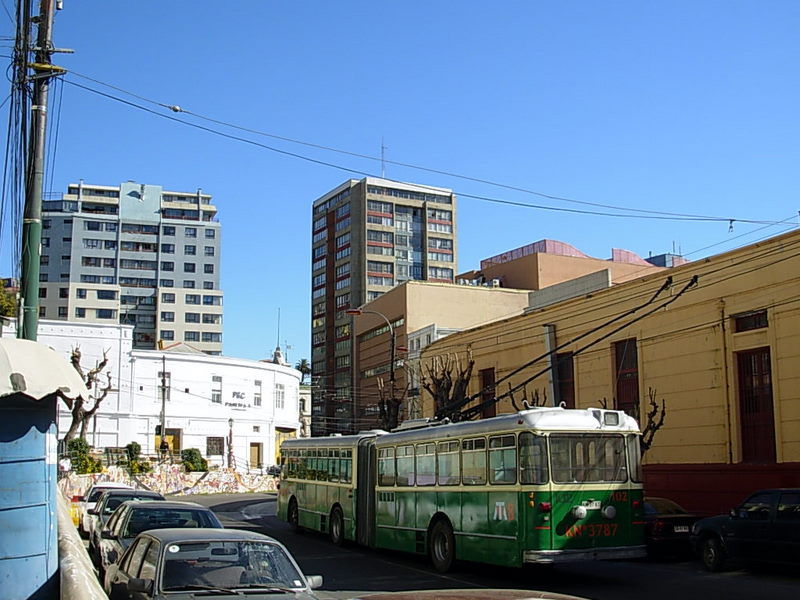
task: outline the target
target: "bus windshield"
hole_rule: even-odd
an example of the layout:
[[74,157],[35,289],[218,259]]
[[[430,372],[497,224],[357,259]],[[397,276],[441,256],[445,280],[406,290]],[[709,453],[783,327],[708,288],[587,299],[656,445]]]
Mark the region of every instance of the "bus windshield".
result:
[[624,439],[622,435],[586,433],[582,434],[551,434],[550,445],[553,481],[557,483],[613,482],[624,482],[628,479]]

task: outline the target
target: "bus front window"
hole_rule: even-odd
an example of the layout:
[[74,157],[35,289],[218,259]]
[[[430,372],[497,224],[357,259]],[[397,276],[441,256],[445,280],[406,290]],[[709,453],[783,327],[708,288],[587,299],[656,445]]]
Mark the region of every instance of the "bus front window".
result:
[[627,480],[627,469],[623,436],[617,435],[587,434],[555,434],[550,436],[550,444],[553,480],[558,483],[607,482],[622,482]]

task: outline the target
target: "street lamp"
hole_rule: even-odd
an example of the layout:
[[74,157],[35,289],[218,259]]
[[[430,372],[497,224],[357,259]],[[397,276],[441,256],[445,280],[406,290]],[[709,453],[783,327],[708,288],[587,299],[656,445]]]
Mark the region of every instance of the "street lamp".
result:
[[395,397],[395,358],[396,342],[394,329],[389,319],[381,312],[370,310],[365,310],[358,308],[354,308],[345,310],[347,315],[357,316],[365,314],[372,314],[382,317],[386,323],[390,333],[390,396],[393,401]]
[[390,366],[390,382],[392,385],[392,394],[394,391],[394,387],[395,377],[394,373],[395,365],[395,334],[394,329],[390,321],[384,314],[377,311],[359,309],[358,307],[353,309],[348,309],[344,312],[349,315],[356,316],[367,314],[373,314],[382,317],[388,326],[391,338],[390,341],[390,355],[391,359]]
[[229,418],[228,421],[229,428],[228,445],[228,454],[227,458],[228,464],[228,468],[232,470],[233,464],[233,451],[232,447],[233,439],[233,425],[234,421],[233,418]]

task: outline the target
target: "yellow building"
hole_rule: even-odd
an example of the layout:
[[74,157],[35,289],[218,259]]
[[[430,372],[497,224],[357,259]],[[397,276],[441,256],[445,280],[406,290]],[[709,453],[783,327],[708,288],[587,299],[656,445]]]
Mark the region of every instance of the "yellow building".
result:
[[[666,419],[645,456],[648,494],[669,496],[694,510],[712,512],[729,508],[749,492],[760,487],[800,485],[800,232],[793,232],[749,246],[548,305],[533,304],[525,314],[455,333],[423,349],[420,363],[429,364],[436,357],[472,349],[475,365],[469,389],[471,401],[464,407],[476,416],[506,413],[522,406],[523,396],[549,404],[560,402],[580,408],[608,404],[646,418],[652,398],[666,407]],[[432,399],[423,393],[423,413],[433,415]]]

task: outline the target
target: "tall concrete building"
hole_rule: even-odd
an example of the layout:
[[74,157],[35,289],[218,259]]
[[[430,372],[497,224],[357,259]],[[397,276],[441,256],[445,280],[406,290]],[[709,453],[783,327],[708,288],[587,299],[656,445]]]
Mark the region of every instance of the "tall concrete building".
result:
[[61,199],[44,201],[40,285],[40,317],[86,323],[120,323],[134,325],[133,349],[156,349],[161,345],[184,342],[208,354],[221,355],[223,295],[219,285],[221,230],[210,194],[166,191],[159,186],[128,182],[115,186],[81,184],[70,184]]
[[313,202],[312,257],[312,373],[314,387],[312,397],[312,435],[354,432],[358,427],[355,414],[352,317],[345,312],[373,300],[399,283],[411,280],[423,280],[452,283],[457,270],[456,225],[456,197],[450,190],[367,177],[361,180],[349,180]]

